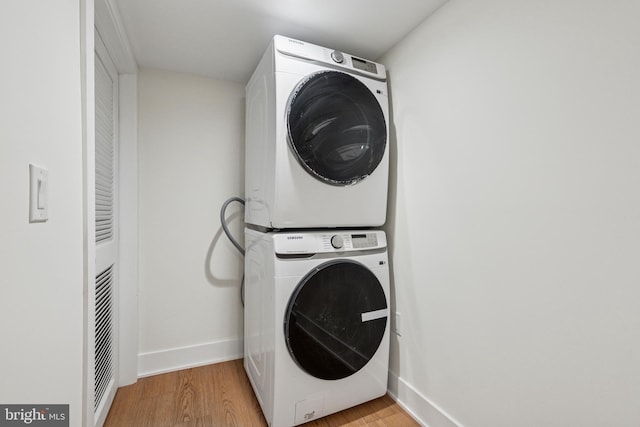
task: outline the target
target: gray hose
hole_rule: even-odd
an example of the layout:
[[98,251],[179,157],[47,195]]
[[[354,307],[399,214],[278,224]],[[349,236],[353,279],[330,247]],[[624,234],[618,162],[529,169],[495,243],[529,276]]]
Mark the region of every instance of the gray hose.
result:
[[[244,207],[245,202],[242,198],[238,197],[231,197],[224,202],[221,208],[220,215],[220,220],[223,230],[225,234],[231,242],[242,255],[244,258],[245,251],[242,247],[232,235],[230,232],[226,223],[226,209],[230,203],[234,202],[240,202]],[[240,297],[243,307],[244,305],[244,274],[241,281]]]
[[220,221],[224,232],[230,241],[243,256],[245,255],[245,251],[242,247],[237,241],[231,234],[227,226],[226,221],[225,213],[227,208],[229,204],[235,201],[241,203],[244,207],[245,202],[242,198],[238,197],[231,197],[224,202],[221,208],[220,215]]

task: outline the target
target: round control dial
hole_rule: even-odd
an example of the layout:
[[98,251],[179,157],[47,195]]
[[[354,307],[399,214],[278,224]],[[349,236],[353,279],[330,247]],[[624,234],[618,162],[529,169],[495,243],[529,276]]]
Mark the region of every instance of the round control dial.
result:
[[343,63],[344,59],[344,55],[340,52],[336,50],[331,53],[331,58],[337,63]]
[[334,235],[331,239],[331,245],[336,249],[340,249],[342,248],[344,243],[342,237],[338,235]]

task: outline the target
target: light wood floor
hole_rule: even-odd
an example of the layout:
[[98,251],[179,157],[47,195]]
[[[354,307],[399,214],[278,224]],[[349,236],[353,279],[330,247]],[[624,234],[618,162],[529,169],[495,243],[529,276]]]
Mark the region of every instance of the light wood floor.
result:
[[[232,361],[174,372],[140,379],[136,384],[120,388],[117,393],[105,423],[104,427],[227,427],[266,427],[267,425],[254,395],[240,359]],[[305,427],[369,426],[388,427],[420,426],[387,395],[378,399],[306,424]]]

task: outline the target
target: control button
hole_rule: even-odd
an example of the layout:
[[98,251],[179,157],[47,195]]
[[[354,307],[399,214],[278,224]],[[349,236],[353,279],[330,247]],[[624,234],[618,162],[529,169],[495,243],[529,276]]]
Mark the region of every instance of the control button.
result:
[[331,53],[331,55],[332,59],[337,63],[343,63],[344,61],[344,55],[340,52],[336,50]]
[[334,235],[331,239],[331,243],[334,248],[339,249],[343,247],[343,239],[342,237],[338,235]]

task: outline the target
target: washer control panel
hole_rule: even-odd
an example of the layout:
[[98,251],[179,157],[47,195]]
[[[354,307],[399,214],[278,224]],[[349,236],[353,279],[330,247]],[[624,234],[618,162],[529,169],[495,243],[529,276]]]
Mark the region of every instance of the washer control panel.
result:
[[275,252],[278,254],[295,254],[328,253],[381,249],[386,247],[386,236],[384,232],[378,230],[350,231],[336,230],[331,232],[281,232],[273,234]]
[[375,249],[380,247],[378,241],[378,236],[377,232],[342,232],[331,235],[332,234],[324,234],[321,236],[322,244],[322,250],[319,252],[335,252],[330,249],[338,251],[360,250]]

